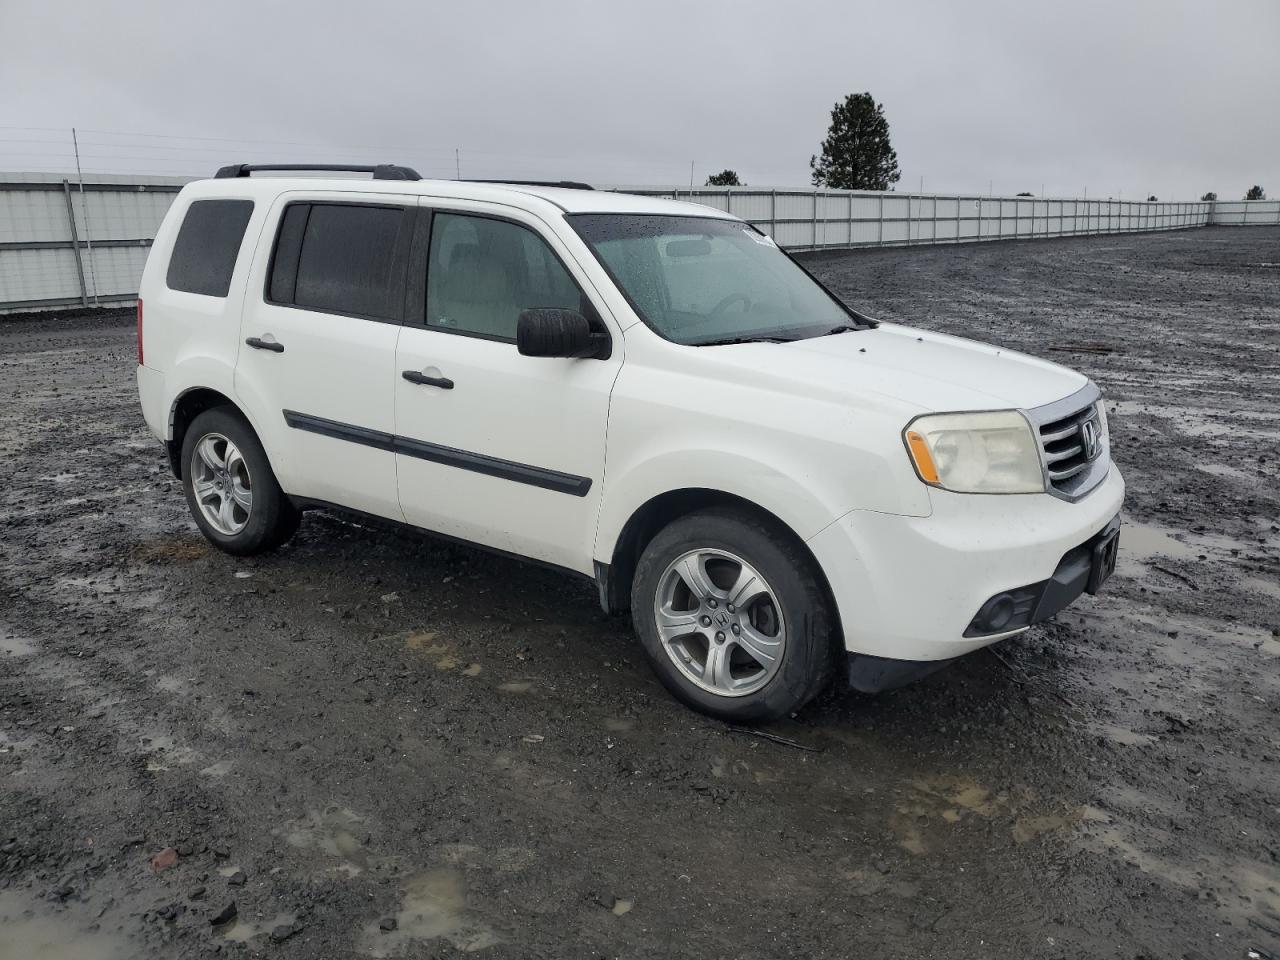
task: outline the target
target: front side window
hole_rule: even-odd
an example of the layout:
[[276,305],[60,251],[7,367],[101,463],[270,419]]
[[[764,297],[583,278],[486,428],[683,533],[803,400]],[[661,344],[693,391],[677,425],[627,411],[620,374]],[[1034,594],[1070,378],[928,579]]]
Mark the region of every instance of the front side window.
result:
[[398,252],[406,239],[402,237],[407,212],[402,208],[349,204],[295,203],[288,206],[282,219],[268,285],[268,296],[272,302],[320,311],[379,319],[396,319],[399,315],[397,271]]
[[664,337],[678,343],[696,345],[753,340],[796,340],[870,323],[843,306],[775,245],[774,241],[741,222],[708,218],[612,214],[577,214],[566,218],[606,268],[644,321]]
[[197,200],[189,206],[175,242],[168,265],[166,283],[169,289],[215,297],[226,297],[244,234],[254,206],[251,200]]
[[462,214],[436,213],[433,217],[427,274],[425,327],[486,338],[515,342],[518,315],[527,308],[562,307],[589,314],[590,309],[572,277],[542,238],[529,229],[510,222]]

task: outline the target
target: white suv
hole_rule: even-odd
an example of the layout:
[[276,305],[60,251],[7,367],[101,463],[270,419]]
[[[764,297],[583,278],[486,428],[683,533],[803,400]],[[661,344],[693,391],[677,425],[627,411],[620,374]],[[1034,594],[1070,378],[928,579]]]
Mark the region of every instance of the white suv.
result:
[[426,181],[404,167],[362,168],[373,178],[249,176],[263,167],[234,166],[182,189],[159,230],[144,273],[138,310],[138,387],[148,427],[165,445],[202,534],[226,552],[249,555],[281,545],[309,507],[342,507],[561,568],[594,580],[606,611],[630,611],[649,661],[669,691],[694,708],[730,720],[762,721],[795,711],[842,671],[854,688],[870,692],[899,685],[955,657],[1021,632],[1097,586],[1114,570],[1124,484],[1111,459],[1100,391],[1080,373],[1006,350],[875,321],[845,306],[755,227],[707,207],[557,184]]

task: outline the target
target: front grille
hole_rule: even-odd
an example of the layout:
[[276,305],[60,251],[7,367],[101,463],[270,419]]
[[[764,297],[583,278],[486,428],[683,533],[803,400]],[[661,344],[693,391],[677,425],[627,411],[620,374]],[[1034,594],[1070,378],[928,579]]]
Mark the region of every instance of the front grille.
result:
[[1056,486],[1064,483],[1087,469],[1090,461],[1086,454],[1082,432],[1086,423],[1090,422],[1097,426],[1097,408],[1092,404],[1085,408],[1058,420],[1040,426],[1040,436],[1050,481]]
[[[1050,491],[1072,501],[1080,498],[1104,479],[1109,465],[1109,453],[1103,436],[1096,403],[1101,394],[1092,383],[1071,397],[1028,412],[1037,425]],[[1092,432],[1096,441],[1094,456],[1090,457],[1086,436],[1087,432]]]

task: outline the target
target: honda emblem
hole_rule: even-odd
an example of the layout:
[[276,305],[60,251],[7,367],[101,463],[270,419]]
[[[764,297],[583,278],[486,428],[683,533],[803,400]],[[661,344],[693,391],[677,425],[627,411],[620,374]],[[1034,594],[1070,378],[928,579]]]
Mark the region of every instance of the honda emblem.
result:
[[1081,424],[1080,432],[1083,449],[1086,460],[1093,461],[1100,455],[1102,446],[1100,434],[1097,422],[1093,420],[1088,420]]

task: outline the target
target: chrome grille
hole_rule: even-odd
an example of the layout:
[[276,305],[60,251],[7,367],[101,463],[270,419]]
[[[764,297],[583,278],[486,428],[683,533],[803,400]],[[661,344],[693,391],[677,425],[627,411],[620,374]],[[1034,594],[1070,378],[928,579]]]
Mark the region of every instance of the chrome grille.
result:
[[[1078,500],[1098,485],[1106,477],[1110,461],[1106,438],[1102,436],[1097,406],[1100,392],[1091,382],[1084,389],[1061,401],[1028,411],[1038,430],[1048,490],[1065,499]],[[1094,456],[1090,456],[1089,433],[1094,439]]]
[[1057,484],[1063,482],[1087,469],[1090,461],[1086,454],[1082,433],[1085,423],[1097,424],[1097,412],[1094,404],[1057,421],[1041,426],[1040,435],[1050,482]]

